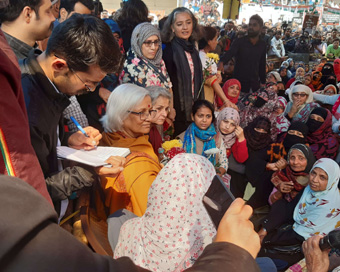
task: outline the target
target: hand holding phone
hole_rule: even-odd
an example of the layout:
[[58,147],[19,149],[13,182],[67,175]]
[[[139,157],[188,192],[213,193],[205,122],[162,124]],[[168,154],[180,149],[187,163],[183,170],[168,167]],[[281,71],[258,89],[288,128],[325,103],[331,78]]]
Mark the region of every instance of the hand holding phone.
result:
[[235,199],[235,198],[231,192],[224,183],[220,176],[216,175],[213,180],[208,190],[203,198],[203,203],[212,221],[217,229],[220,222],[225,213],[231,204]]

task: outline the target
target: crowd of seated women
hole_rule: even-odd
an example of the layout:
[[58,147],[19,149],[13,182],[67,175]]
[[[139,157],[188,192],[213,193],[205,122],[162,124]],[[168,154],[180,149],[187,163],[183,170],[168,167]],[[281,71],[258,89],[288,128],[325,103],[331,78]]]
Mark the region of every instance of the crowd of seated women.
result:
[[[289,59],[276,71],[268,71],[266,85],[254,92],[240,96],[242,86],[236,78],[230,78],[225,81],[218,70],[216,58],[210,54],[215,50],[219,34],[214,28],[206,27],[200,30],[196,19],[187,8],[177,8],[167,18],[161,31],[146,21],[138,24],[131,33],[131,47],[127,52],[119,86],[112,91],[106,106],[106,114],[102,119],[104,131],[100,145],[129,148],[131,152],[127,157],[122,170],[118,175],[101,177],[101,182],[104,198],[97,194],[96,207],[98,214],[109,221],[109,236],[115,259],[127,255],[138,265],[154,271],[181,271],[191,266],[200,255],[206,245],[212,242],[217,232],[202,204],[202,198],[215,175],[219,175],[235,197],[247,198],[247,203],[256,211],[267,206],[269,212],[257,225],[262,244],[259,256],[272,258],[279,269],[284,269],[304,258],[300,247],[303,241],[314,235],[327,233],[340,226],[340,203],[338,186],[340,171],[337,158],[339,146],[338,136],[340,125],[340,100],[332,64],[326,64],[311,73],[305,73],[304,64]],[[169,129],[171,137],[182,140],[184,152],[198,155],[180,154],[164,165],[159,162],[159,151]],[[127,215],[123,221],[119,219],[122,214]]]

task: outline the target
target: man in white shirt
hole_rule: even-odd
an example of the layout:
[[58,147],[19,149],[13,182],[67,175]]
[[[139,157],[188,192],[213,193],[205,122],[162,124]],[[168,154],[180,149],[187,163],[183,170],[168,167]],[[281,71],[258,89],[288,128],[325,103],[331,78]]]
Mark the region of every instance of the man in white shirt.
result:
[[281,37],[281,31],[277,31],[274,37],[272,38],[271,43],[271,47],[269,51],[268,56],[275,56],[282,59],[285,55],[285,51],[283,43]]

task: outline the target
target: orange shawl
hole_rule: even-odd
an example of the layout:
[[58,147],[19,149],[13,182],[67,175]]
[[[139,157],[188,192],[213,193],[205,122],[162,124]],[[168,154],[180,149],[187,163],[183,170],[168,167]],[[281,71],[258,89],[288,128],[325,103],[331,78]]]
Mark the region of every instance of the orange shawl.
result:
[[[162,167],[159,163],[158,158],[154,152],[152,146],[148,140],[148,136],[143,136],[136,138],[125,138],[117,133],[103,133],[103,137],[99,145],[130,148],[131,154],[127,158],[127,162],[122,172],[116,177],[101,177],[101,186],[104,191],[105,199],[105,206],[109,208],[109,213],[111,214],[120,209],[127,209],[139,216],[142,216],[146,211],[148,192],[151,185]],[[97,208],[101,206],[101,200],[98,196],[96,202]]]

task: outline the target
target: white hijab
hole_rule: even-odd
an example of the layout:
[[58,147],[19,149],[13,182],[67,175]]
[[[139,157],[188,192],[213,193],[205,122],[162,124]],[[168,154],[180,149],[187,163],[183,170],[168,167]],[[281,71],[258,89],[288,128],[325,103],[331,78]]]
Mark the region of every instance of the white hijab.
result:
[[330,158],[323,158],[316,161],[311,171],[317,167],[325,171],[328,175],[328,181],[326,189],[324,191],[314,192],[309,185],[305,188],[302,196],[294,211],[293,217],[295,222],[293,226],[295,232],[307,239],[312,236],[318,234],[325,235],[336,228],[340,227],[340,193],[338,188],[338,184],[340,176],[340,169],[338,164]]
[[212,240],[216,233],[215,228],[210,218],[203,205],[202,200],[204,195],[208,189],[215,174],[215,170],[212,164],[204,157],[194,154],[179,154],[168,163],[160,172],[150,188],[148,198],[147,210],[143,216],[129,220],[122,226],[118,242],[114,254],[114,258],[118,258],[124,256],[128,256],[133,260],[135,264],[147,269],[154,271],[181,271],[192,266],[195,261],[200,255],[205,247],[212,242]]

